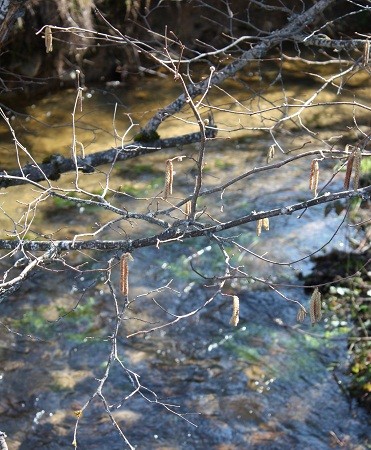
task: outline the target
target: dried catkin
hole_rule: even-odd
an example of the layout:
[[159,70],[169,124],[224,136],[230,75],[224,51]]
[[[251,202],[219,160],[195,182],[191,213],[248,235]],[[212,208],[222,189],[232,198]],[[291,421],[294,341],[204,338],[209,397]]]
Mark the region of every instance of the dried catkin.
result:
[[256,232],[257,236],[260,236],[261,234],[263,222],[263,219],[259,219],[256,224]]
[[129,274],[128,265],[128,261],[133,259],[130,253],[125,253],[121,256],[120,263],[120,289],[121,293],[125,296],[128,296],[129,288],[128,276]]
[[354,159],[354,153],[352,153],[348,158],[346,169],[346,171],[344,183],[344,189],[348,190],[349,189],[350,181],[351,176],[353,167]]
[[79,88],[78,91],[78,95],[77,93],[78,98],[78,102],[80,107],[80,112],[82,112],[83,108],[83,97],[82,88]]
[[169,158],[166,162],[165,177],[165,181],[164,198],[167,199],[169,195],[172,195],[173,181],[173,164],[172,162]]
[[307,313],[305,309],[301,306],[300,306],[299,310],[298,310],[296,318],[298,322],[303,322],[305,318]]
[[320,320],[322,316],[321,303],[321,294],[317,288],[316,287],[312,294],[310,301],[310,318],[312,326],[316,323],[318,323]]
[[188,219],[191,213],[191,201],[187,201],[185,204],[185,214]]
[[275,145],[271,145],[268,150],[266,161],[268,165],[270,161],[274,158],[275,152]]
[[364,49],[363,57],[363,61],[362,61],[364,66],[367,66],[369,64],[370,50],[370,41],[367,39],[366,38]]
[[354,169],[353,186],[354,190],[357,190],[359,186],[360,175],[361,171],[361,163],[362,155],[361,151],[358,147],[354,153],[354,161],[353,165]]
[[317,196],[317,192],[319,177],[319,167],[318,160],[314,159],[313,161],[312,159],[310,170],[309,189],[314,192],[314,196]]
[[239,322],[239,297],[237,296],[233,296],[233,305],[232,316],[230,320],[230,324],[234,326],[237,326]]
[[52,52],[53,48],[53,40],[51,28],[48,26],[46,26],[45,31],[45,41],[46,53]]
[[262,221],[262,226],[264,230],[269,231],[269,218],[263,218]]

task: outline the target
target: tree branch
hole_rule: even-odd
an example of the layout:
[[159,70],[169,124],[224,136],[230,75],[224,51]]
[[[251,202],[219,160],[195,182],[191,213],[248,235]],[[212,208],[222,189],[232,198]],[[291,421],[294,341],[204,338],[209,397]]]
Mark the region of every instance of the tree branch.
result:
[[233,76],[251,61],[255,59],[261,59],[270,49],[279,44],[284,40],[302,40],[301,33],[303,28],[313,21],[316,17],[319,14],[336,0],[320,0],[304,13],[297,16],[285,27],[258,43],[249,50],[242,53],[239,58],[219,71],[214,72],[210,79],[208,78],[198,83],[194,83],[187,86],[186,93],[181,94],[177,99],[156,113],[147,123],[143,128],[143,132],[148,135],[156,131],[160,124],[168,117],[180,111],[187,102],[189,97],[193,98],[206,92],[211,86],[218,85],[227,79]]
[[[134,142],[122,147],[118,147],[91,154],[83,158],[77,156],[77,163],[78,169],[84,173],[90,173],[94,172],[94,168],[102,165],[130,159],[140,156],[157,152],[163,149],[199,142],[202,138],[201,133],[197,132],[171,138],[163,139],[159,139],[149,143]],[[40,164],[28,164],[21,169],[8,172],[4,171],[0,172],[0,187],[4,188],[34,182],[49,180],[57,180],[61,174],[76,170],[76,163],[74,159],[57,154],[50,157],[47,162]],[[206,138],[214,138],[217,134],[217,129],[212,122],[206,129]]]
[[42,241],[16,240],[12,241],[6,240],[0,240],[0,249],[9,250],[22,249],[26,251],[49,251],[54,250],[58,251],[75,250],[102,250],[106,251],[119,250],[125,252],[131,252],[135,249],[152,246],[157,246],[161,243],[176,239],[181,239],[181,240],[204,236],[237,227],[250,222],[254,222],[260,219],[274,217],[282,215],[291,215],[293,212],[306,209],[318,205],[335,201],[341,199],[361,198],[365,200],[370,198],[371,192],[371,186],[369,186],[353,191],[343,191],[332,193],[328,193],[310,200],[257,213],[253,212],[248,215],[220,224],[211,226],[185,221],[176,222],[175,225],[161,233],[149,237],[132,240],[120,240],[112,241],[88,240],[84,241],[68,240]]

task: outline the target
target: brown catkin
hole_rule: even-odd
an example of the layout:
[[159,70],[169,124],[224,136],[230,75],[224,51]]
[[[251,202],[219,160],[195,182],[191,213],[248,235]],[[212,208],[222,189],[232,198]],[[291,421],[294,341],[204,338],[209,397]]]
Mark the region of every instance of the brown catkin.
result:
[[314,192],[314,196],[317,196],[317,192],[319,177],[319,167],[318,160],[314,159],[313,161],[312,159],[310,170],[309,189]]
[[233,305],[232,303],[233,308],[232,312],[232,316],[230,320],[230,324],[234,326],[237,326],[239,322],[239,297],[234,295],[233,298]]
[[191,211],[191,201],[187,201],[185,204],[185,214],[187,218],[189,218]]
[[262,221],[262,226],[264,230],[268,231],[269,229],[269,218],[263,218]]
[[303,322],[305,318],[307,313],[305,309],[301,306],[300,307],[297,313],[297,317],[296,318],[298,322]]
[[357,190],[359,186],[360,175],[361,171],[361,162],[362,156],[361,149],[357,148],[354,153],[354,161],[353,166],[354,168],[353,185],[354,190]]
[[172,195],[173,181],[173,164],[172,162],[169,158],[166,162],[165,177],[165,181],[164,198],[167,199],[169,195]]
[[53,40],[51,28],[48,26],[46,26],[45,29],[45,41],[46,53],[52,52],[53,48]]
[[80,108],[80,112],[82,112],[83,108],[83,97],[82,88],[79,88],[78,91],[78,101]]
[[266,161],[268,165],[270,161],[274,158],[275,152],[275,146],[274,144],[269,147],[266,160]]
[[260,236],[261,234],[263,222],[263,219],[259,219],[256,224],[256,232],[257,236]]
[[367,39],[366,39],[364,47],[363,60],[363,65],[366,66],[369,64],[370,52],[370,41]]
[[133,259],[130,253],[125,253],[121,256],[120,263],[120,289],[121,293],[125,296],[128,296],[129,288],[128,276],[129,274],[128,265],[128,261]]
[[352,153],[348,158],[346,169],[346,172],[344,182],[344,189],[348,190],[349,189],[350,181],[351,176],[353,167],[354,159],[354,153]]
[[310,318],[312,326],[320,321],[322,316],[321,294],[318,289],[317,287],[316,287],[313,292],[310,301]]

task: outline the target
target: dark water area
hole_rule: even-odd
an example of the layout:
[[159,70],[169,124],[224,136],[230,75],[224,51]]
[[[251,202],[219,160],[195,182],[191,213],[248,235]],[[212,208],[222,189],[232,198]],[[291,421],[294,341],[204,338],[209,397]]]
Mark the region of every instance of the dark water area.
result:
[[[338,448],[367,449],[368,435],[367,413],[346,395],[347,346],[346,333],[325,333],[325,327],[296,326],[294,305],[280,301],[267,291],[244,291],[240,293],[240,326],[234,329],[226,325],[230,312],[230,302],[218,301],[189,319],[158,332],[128,339],[124,335],[130,326],[126,327],[119,341],[119,352],[127,367],[140,375],[142,385],[156,393],[159,401],[172,405],[178,414],[183,414],[187,421],[167,411],[160,404],[150,403],[137,394],[124,402],[124,398],[133,388],[119,366],[114,366],[104,392],[129,440],[139,449],[288,449],[321,449]],[[103,372],[109,349],[108,335],[113,314],[106,302],[110,299],[96,292],[92,306],[95,312],[61,325],[53,325],[46,341],[36,341],[2,332],[1,345],[2,374],[1,381],[1,425],[9,436],[10,448],[30,449],[37,448],[56,449],[70,447],[75,419],[73,414],[92,393]],[[78,437],[79,448],[123,449],[123,442],[102,412],[102,405],[96,400],[89,408],[81,421]],[[177,314],[198,307],[206,299],[204,290],[195,287],[185,294],[170,298],[161,304]],[[3,315],[12,314],[19,299],[3,305]],[[28,293],[27,300],[33,305],[40,303],[40,294]],[[91,337],[76,343],[78,332]],[[151,392],[144,391],[150,401],[157,399]]]
[[[280,289],[291,301],[250,280],[229,283],[226,293],[240,297],[240,322],[236,328],[229,325],[232,308],[230,296],[219,296],[203,307],[213,293],[210,281],[203,280],[191,270],[190,263],[206,276],[222,272],[224,260],[207,238],[135,251],[130,268],[130,297],[134,300],[125,314],[119,335],[117,352],[122,364],[114,363],[103,391],[114,417],[133,446],[138,449],[171,450],[201,450],[278,449],[322,450],[334,448],[365,450],[371,445],[367,413],[347,393],[349,355],[347,351],[347,336],[350,326],[347,322],[335,325],[337,318],[327,311],[323,321],[312,328],[308,322],[299,325],[296,321],[298,301],[308,306],[308,298],[296,275],[310,273],[312,262],[300,258],[330,242],[328,248],[347,249],[352,232],[346,225],[340,227],[343,217],[332,210],[325,217],[323,205],[305,211],[301,217],[285,215],[273,220],[268,234],[257,240],[254,224],[242,226],[225,237],[238,234],[239,244],[279,262],[299,260],[290,266],[272,265],[241,250],[233,255],[233,264],[244,263],[244,270],[254,277],[266,277],[293,286]],[[20,450],[72,448],[76,414],[95,391],[106,367],[115,320],[115,309],[108,287],[94,272],[79,273],[64,268],[62,273],[37,272],[21,289],[0,305],[0,430],[6,432],[9,449]],[[282,171],[273,171],[234,186],[221,196],[217,193],[207,205],[210,214],[223,209],[225,216],[231,217],[238,212],[278,207],[299,201],[307,191],[309,162],[302,160]],[[69,123],[74,96],[73,91],[45,99],[33,109],[33,117],[49,123],[48,131],[41,132],[32,119],[23,136],[30,149],[38,142],[41,155],[63,149],[68,154],[71,132]],[[250,135],[213,145],[205,175],[206,186],[212,187],[239,173],[242,164],[249,168],[264,164],[269,141]],[[96,396],[79,421],[77,441],[79,449],[124,449],[125,445]],[[102,109],[106,92],[90,92],[85,102],[92,107],[78,123],[87,152],[109,147],[113,144],[112,113],[114,102]],[[108,211],[59,208],[49,204],[39,206],[43,217],[32,226],[49,233],[82,233],[91,222],[105,223],[110,217]],[[127,170],[123,164],[112,176],[112,183],[126,183],[149,199],[163,187],[163,161],[179,150],[169,150],[167,154],[141,158]],[[154,86],[119,95],[123,103],[143,102],[132,114],[139,122],[167,99],[154,96]],[[176,176],[176,195],[183,199],[191,176],[189,167],[179,165]],[[90,269],[96,269],[112,255],[96,254],[92,257],[81,254],[71,256],[74,265],[88,261]],[[190,316],[153,332],[126,336],[172,321],[170,314]],[[3,210],[22,213],[8,189]],[[322,183],[333,175],[332,162],[321,166]],[[142,389],[134,394],[129,374],[139,374]],[[123,130],[128,126],[126,114],[117,115],[117,127]],[[163,130],[164,136],[173,132],[179,124],[173,121]],[[33,193],[22,186],[16,190],[25,200]],[[98,174],[88,178],[87,187],[99,184]],[[5,158],[11,158],[11,144],[4,141]],[[6,213],[0,216],[2,229],[6,229]],[[218,123],[228,124],[228,118],[219,117]],[[67,186],[72,178],[67,175],[62,178]],[[117,236],[112,228],[105,238]],[[112,277],[118,286],[117,267]],[[57,123],[66,123],[59,130],[56,138]],[[340,186],[341,180],[335,180],[331,187]],[[126,199],[128,208],[135,205]],[[139,227],[132,234],[144,231]],[[198,314],[189,314],[200,307]]]

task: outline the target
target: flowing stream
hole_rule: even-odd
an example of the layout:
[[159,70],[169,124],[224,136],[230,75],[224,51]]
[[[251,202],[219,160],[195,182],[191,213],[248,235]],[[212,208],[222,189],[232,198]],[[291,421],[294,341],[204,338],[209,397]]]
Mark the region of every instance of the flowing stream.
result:
[[[136,299],[125,318],[119,341],[119,354],[127,368],[139,375],[146,399],[137,394],[124,400],[133,391],[129,379],[116,364],[104,389],[115,418],[132,444],[138,449],[185,450],[295,449],[322,450],[333,448],[362,450],[370,447],[366,412],[347,396],[347,323],[338,324],[335,313],[326,312],[323,322],[314,327],[296,322],[297,305],[256,283],[230,283],[227,292],[240,297],[240,322],[238,327],[230,327],[231,297],[217,298],[198,313],[169,327],[127,339],[128,334],[170,320],[156,302],[173,314],[185,314],[202,305],[211,295],[201,278],[191,270],[190,264],[208,276],[221,270],[223,261],[206,238],[136,251],[130,267],[130,296]],[[9,449],[20,450],[72,448],[75,414],[94,391],[98,379],[102,377],[109,350],[114,314],[114,306],[106,285],[100,280],[78,275],[72,271],[53,274],[40,271],[0,307],[0,430],[6,432]],[[177,92],[159,88],[164,81],[150,80],[135,89],[108,90],[90,89],[85,93],[85,113],[79,116],[77,134],[88,152],[115,145],[114,128],[122,135],[130,122],[141,122]],[[283,216],[272,221],[270,231],[261,239],[256,238],[253,223],[228,234],[241,233],[240,242],[257,253],[282,262],[296,260],[330,242],[329,247],[345,249],[348,244],[349,228],[345,226],[333,237],[343,218],[332,211],[325,216],[323,205],[305,212],[299,220],[296,216]],[[301,200],[307,188],[309,161],[301,160],[295,165],[237,185],[205,206],[211,214],[223,208],[228,217],[242,210],[250,211],[284,206]],[[32,156],[39,160],[49,153],[68,153],[71,137],[70,121],[75,95],[73,90],[47,96],[22,110],[23,116],[14,118],[10,123],[16,128],[18,139],[35,152]],[[248,168],[263,164],[270,142],[259,136],[240,132],[237,140],[213,142],[204,181],[210,186],[239,173],[242,163]],[[195,150],[183,148],[171,150],[119,164],[111,179],[135,196],[149,197],[162,189],[164,160]],[[84,231],[89,223],[107,220],[108,212],[58,205],[41,207],[42,218],[34,220],[33,229],[60,236]],[[79,421],[78,449],[124,449],[124,444],[99,402],[96,398]],[[234,255],[236,264],[244,258],[244,270],[254,276],[266,277],[298,285],[297,274],[311,271],[311,262],[307,260],[288,266],[273,266],[242,252]],[[3,191],[1,229],[10,230],[9,216],[22,215],[22,206],[15,200],[30,201],[35,194],[26,185]],[[186,162],[176,167],[176,195],[183,196],[192,173]],[[5,130],[1,128],[4,168],[10,168],[12,147]],[[308,305],[308,294],[300,287],[284,289],[282,293]],[[99,175],[87,176],[86,186],[90,188],[102,181]],[[178,124],[174,120],[162,131],[166,136],[174,133]],[[321,168],[324,179],[331,177],[333,166],[328,164]],[[73,175],[62,175],[65,186],[73,181]],[[84,254],[75,255],[75,264],[84,262]],[[171,405],[176,414],[169,412],[160,402]],[[171,281],[170,288],[158,289]],[[220,115],[218,123],[228,124]],[[112,120],[118,98],[120,103]],[[74,311],[64,315],[79,302]],[[127,199],[128,208],[135,203]],[[130,118],[126,108],[130,104]]]

